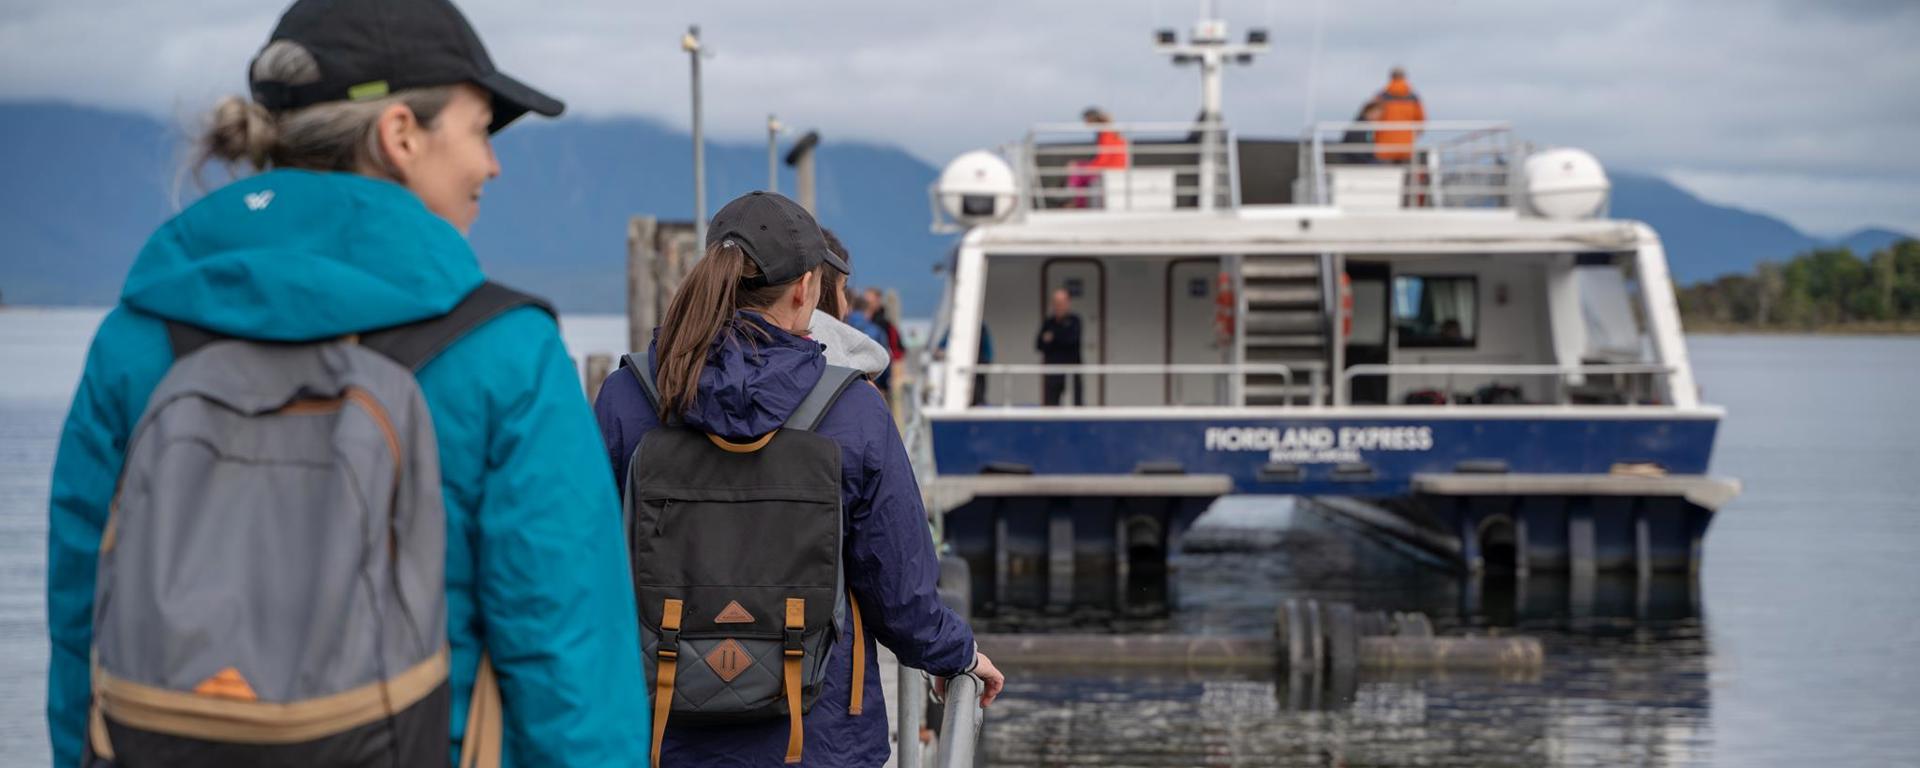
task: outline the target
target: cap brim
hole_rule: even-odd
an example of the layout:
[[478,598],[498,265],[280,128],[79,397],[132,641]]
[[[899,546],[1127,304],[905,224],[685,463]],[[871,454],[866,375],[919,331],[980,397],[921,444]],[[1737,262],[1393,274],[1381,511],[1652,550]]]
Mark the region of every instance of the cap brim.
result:
[[496,133],[527,112],[532,112],[548,117],[557,117],[565,110],[564,103],[498,71],[476,78],[475,82],[493,95],[493,119],[488,131]]
[[825,263],[844,274],[850,275],[851,271],[850,266],[837,254],[830,249],[823,251],[823,259]]

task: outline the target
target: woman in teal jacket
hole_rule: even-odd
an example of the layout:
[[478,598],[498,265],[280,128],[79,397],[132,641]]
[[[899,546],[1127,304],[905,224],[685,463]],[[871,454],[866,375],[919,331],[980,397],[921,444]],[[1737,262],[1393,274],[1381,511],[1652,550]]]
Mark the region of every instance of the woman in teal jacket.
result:
[[[179,321],[228,336],[310,342],[443,315],[485,279],[463,234],[476,215],[481,187],[499,172],[487,136],[528,110],[557,115],[561,103],[495,72],[463,18],[444,0],[302,0],[291,7],[251,69],[254,100],[229,99],[218,107],[204,147],[210,156],[268,170],[211,193],[159,229],[136,258],[119,303],[98,329],[59,444],[52,486],[48,558],[48,619],[51,647],[48,712],[55,766],[78,764],[88,717],[95,571],[101,536],[131,431],[173,358],[164,321]],[[507,765],[645,766],[650,726],[629,571],[619,530],[619,506],[591,412],[552,317],[524,306],[487,322],[448,347],[417,374],[437,435],[447,522],[446,572],[453,697],[449,751],[457,753],[481,653],[491,656],[504,701]]]

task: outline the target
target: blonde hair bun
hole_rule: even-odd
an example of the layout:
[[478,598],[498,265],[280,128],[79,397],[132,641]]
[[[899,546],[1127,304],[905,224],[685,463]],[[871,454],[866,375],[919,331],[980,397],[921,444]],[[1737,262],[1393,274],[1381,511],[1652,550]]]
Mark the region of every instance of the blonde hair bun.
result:
[[244,162],[255,170],[263,170],[268,166],[270,155],[279,141],[279,128],[273,116],[261,105],[237,96],[229,96],[222,99],[213,110],[208,128],[203,139],[205,156],[211,159],[216,158],[231,165]]

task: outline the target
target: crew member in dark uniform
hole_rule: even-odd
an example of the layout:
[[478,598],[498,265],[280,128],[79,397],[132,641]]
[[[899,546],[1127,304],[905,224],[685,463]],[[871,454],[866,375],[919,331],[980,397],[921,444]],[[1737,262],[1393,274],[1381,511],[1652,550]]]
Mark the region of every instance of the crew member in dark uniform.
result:
[[[1036,341],[1036,349],[1041,352],[1044,364],[1060,364],[1077,365],[1082,363],[1082,319],[1070,311],[1070,295],[1066,289],[1057,289],[1051,296],[1050,312],[1044,321]],[[1085,405],[1081,374],[1045,374],[1043,388],[1043,403],[1048,406],[1056,406],[1060,404],[1068,375],[1073,377],[1073,401],[1076,406]]]

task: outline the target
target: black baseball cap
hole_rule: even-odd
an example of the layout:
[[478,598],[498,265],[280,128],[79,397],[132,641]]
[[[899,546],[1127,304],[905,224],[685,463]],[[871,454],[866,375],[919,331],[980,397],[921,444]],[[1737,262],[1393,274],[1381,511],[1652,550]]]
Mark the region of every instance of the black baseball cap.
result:
[[495,133],[529,110],[552,118],[564,111],[564,103],[496,70],[474,29],[449,0],[297,0],[282,16],[268,42],[289,41],[303,47],[319,65],[319,80],[299,84],[251,81],[254,100],[273,112],[332,101],[373,99],[404,90],[470,82],[491,93],[493,117],[489,130]]
[[707,234],[707,246],[730,240],[742,248],[761,270],[761,275],[749,281],[754,285],[779,285],[797,279],[824,262],[843,273],[850,273],[850,269],[844,260],[830,250],[816,221],[808,211],[793,200],[776,193],[755,191],[731,201],[717,212],[710,223]]

